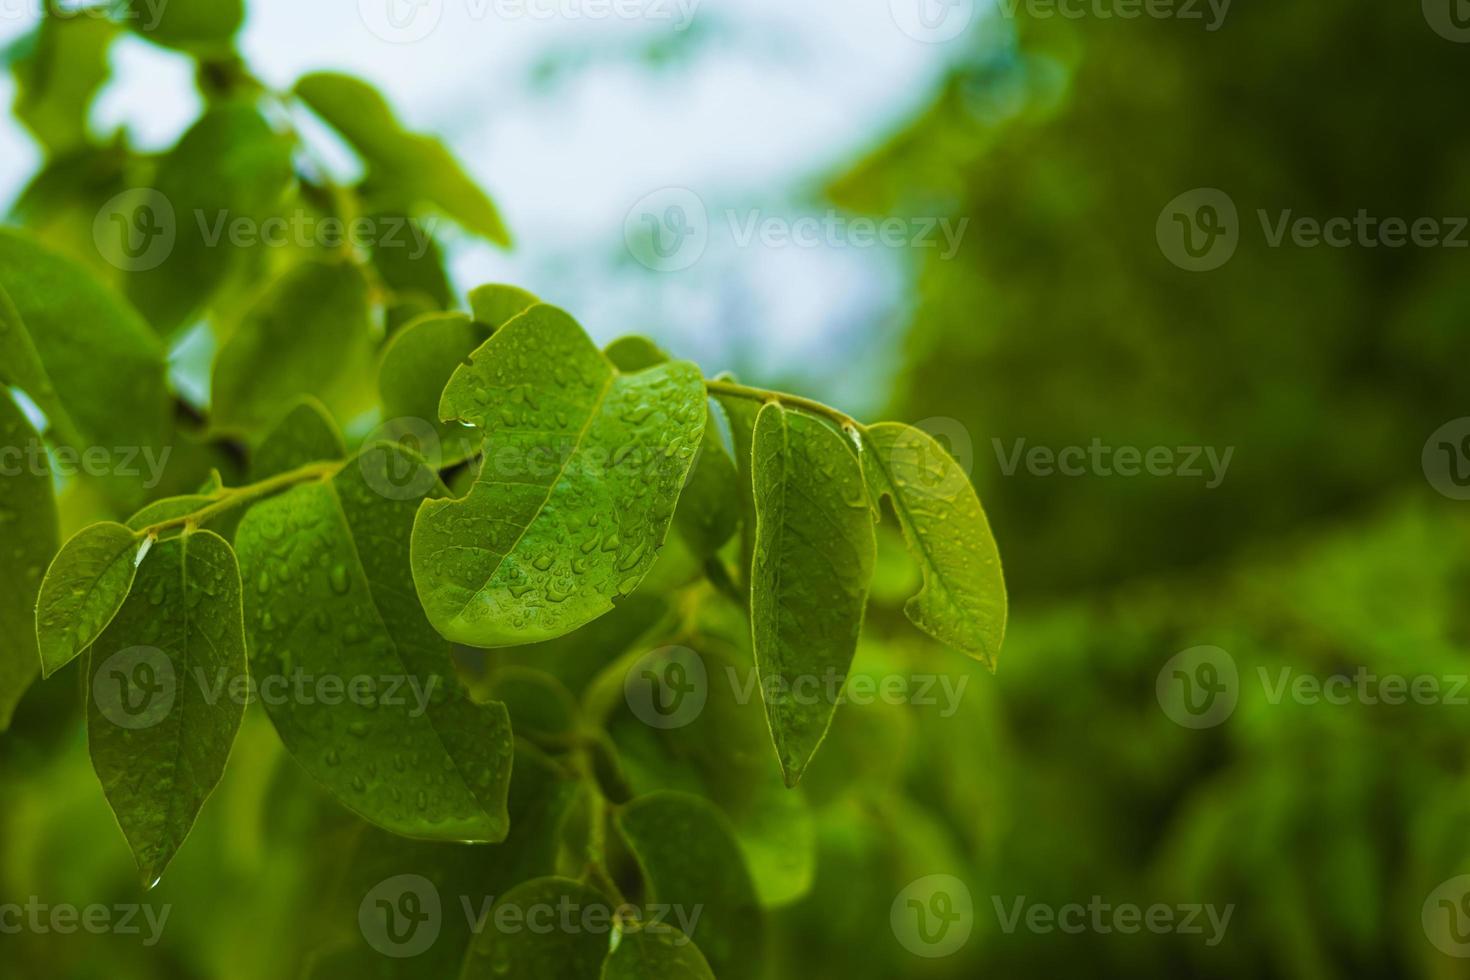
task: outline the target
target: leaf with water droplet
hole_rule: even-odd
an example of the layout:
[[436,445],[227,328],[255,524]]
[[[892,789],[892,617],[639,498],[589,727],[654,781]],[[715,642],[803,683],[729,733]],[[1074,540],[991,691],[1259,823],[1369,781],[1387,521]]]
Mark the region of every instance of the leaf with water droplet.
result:
[[91,645],[118,612],[133,587],[139,553],[145,540],[123,525],[104,521],[83,529],[65,543],[50,565],[41,586],[36,608],[36,625],[43,675],[50,677]]
[[[0,537],[8,550],[0,561],[0,732],[8,729],[15,707],[40,671],[35,610],[42,579],[40,573],[59,548],[58,516],[49,467],[44,454],[36,458],[38,465],[0,467]],[[21,447],[32,441],[39,445],[39,437],[10,395],[0,386],[0,459],[13,455],[6,450]]]
[[140,566],[133,589],[117,614],[91,647],[88,660],[88,741],[94,770],[131,848],[145,885],[159,878],[193,826],[197,814],[222,775],[245,709],[234,687],[246,671],[240,576],[234,553],[222,538],[206,530],[156,543]]
[[[379,443],[363,451],[329,479],[308,482],[254,505],[239,525],[236,541],[245,580],[265,582],[265,591],[248,590],[244,601],[252,671],[266,692],[269,679],[306,677],[310,694],[323,678],[335,678],[335,690],[349,693],[356,677],[360,693],[351,696],[262,698],[287,750],[342,803],[374,824],[398,834],[430,840],[497,841],[504,838],[512,746],[508,715],[503,704],[474,705],[455,675],[448,644],[430,627],[416,598],[409,566],[410,535],[419,502],[443,491],[431,469],[400,447]],[[388,774],[380,764],[395,753],[407,753],[418,761],[406,772]],[[324,636],[312,626],[322,612],[341,630]],[[338,765],[323,761],[331,748],[338,752]],[[412,805],[424,793],[425,809]]]
[[492,332],[499,329],[507,322],[540,302],[536,296],[518,287],[502,284],[486,284],[471,290],[468,297],[473,317],[476,322],[488,328]]
[[262,439],[252,455],[250,467],[250,481],[257,482],[318,462],[341,460],[347,455],[344,439],[328,409],[317,399],[307,396],[295,403]]
[[[456,370],[440,402],[440,418],[476,425],[485,439],[486,456],[476,482],[463,499],[425,501],[414,527],[413,575],[427,615],[441,634],[453,641],[480,647],[508,646],[545,640],[570,632],[613,609],[613,599],[632,590],[652,566],[665,537],[707,419],[702,378],[694,365],[677,361],[628,375],[617,370],[566,312],[539,305],[507,323]],[[652,406],[641,422],[628,421],[633,412]],[[536,561],[550,557],[553,563],[543,570]]]
[[[439,470],[462,462],[478,452],[481,440],[476,432],[456,423],[440,423],[438,413],[439,396],[457,367],[466,362],[474,350],[491,334],[488,328],[459,313],[434,313],[416,319],[395,335],[383,352],[378,375],[378,386],[385,418],[397,421],[396,430],[387,435],[412,437],[418,444],[409,446]],[[425,437],[430,433],[436,437],[437,445]]]
[[220,350],[214,363],[212,387],[215,426],[224,431],[249,432],[263,429],[277,420],[281,407],[305,395],[315,396],[336,416],[350,419],[370,406],[374,398],[371,381],[374,351],[367,282],[359,267],[346,261],[307,261],[294,266],[264,292]]
[[647,902],[670,906],[690,917],[700,909],[699,921],[691,925],[690,936],[699,946],[716,976],[726,980],[751,980],[764,974],[764,920],[743,857],[726,819],[712,803],[688,793],[660,792],[636,799],[617,812],[616,824],[644,875]]
[[860,634],[876,552],[875,534],[858,458],[844,436],[824,420],[771,403],[760,409],[753,435],[753,486],[756,518],[751,597],[751,616],[754,653],[772,736],[788,786],[795,786],[830,727],[842,683],[850,668]]
[[670,924],[650,924],[645,927],[624,932],[604,964],[600,980],[647,980],[652,977],[661,980],[715,980],[710,965],[694,942]]
[[972,657],[994,670],[1006,629],[1007,596],[1000,556],[990,526],[969,478],[951,456],[927,432],[899,423],[881,423],[868,427],[864,437],[868,450],[863,453],[865,475],[873,500],[886,496],[892,503],[910,552],[922,571],[923,589],[904,605],[907,617],[924,632]]

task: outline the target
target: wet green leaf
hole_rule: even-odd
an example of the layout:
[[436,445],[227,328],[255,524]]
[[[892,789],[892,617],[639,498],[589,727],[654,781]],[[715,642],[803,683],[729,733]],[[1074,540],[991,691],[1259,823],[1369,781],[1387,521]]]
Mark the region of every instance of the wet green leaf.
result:
[[363,159],[368,169],[366,193],[379,207],[411,209],[419,205],[432,205],[473,234],[502,245],[510,245],[510,237],[494,204],[467,174],[439,140],[405,131],[382,95],[372,86],[356,78],[336,73],[315,73],[299,79],[295,91],[304,102],[344,137]]
[[540,303],[539,299],[525,290],[515,286],[500,284],[487,284],[473,289],[468,296],[474,320],[488,327],[493,331],[498,329],[511,319]]
[[437,468],[458,464],[480,452],[480,434],[455,422],[440,422],[438,412],[440,395],[457,367],[464,364],[489,335],[489,329],[460,313],[437,313],[420,317],[396,333],[383,353],[378,375],[379,392],[388,426],[387,436],[412,438],[417,445],[409,446]]
[[657,558],[705,424],[704,390],[698,369],[680,361],[632,374],[618,372],[566,312],[539,305],[505,325],[456,370],[440,401],[440,418],[475,425],[485,438],[486,454],[478,479],[464,499],[426,501],[414,528],[414,578],[429,619],[446,638],[471,646],[490,647],[528,643],[560,636],[610,611],[615,599],[632,593]]
[[[499,980],[513,976],[517,980],[599,980],[601,967],[609,947],[612,914],[614,910],[607,898],[589,886],[567,878],[548,877],[531,880],[506,892],[492,908],[467,957],[460,975],[463,980]],[[602,923],[602,927],[583,925],[590,920]],[[572,926],[562,925],[569,918]]]
[[[351,460],[331,479],[306,483],[252,506],[235,535],[246,586],[245,610],[252,671],[261,686],[263,702],[286,747],[301,764],[343,804],[378,826],[409,837],[452,841],[499,841],[507,832],[506,795],[513,753],[508,716],[502,704],[473,705],[454,673],[448,646],[428,624],[416,600],[409,568],[409,538],[419,502],[440,489],[432,469],[397,447],[377,444]],[[327,684],[340,693],[327,697],[268,697],[268,681],[295,689],[300,677],[312,692]]]
[[753,452],[756,528],[751,597],[751,616],[755,658],[773,738],[787,784],[794,787],[826,735],[836,708],[835,687],[848,673],[859,639],[876,552],[874,529],[861,467],[853,447],[836,429],[818,418],[771,403],[762,407],[754,429]]
[[8,728],[15,707],[40,671],[35,609],[44,571],[60,545],[57,512],[46,455],[31,455],[28,449],[40,446],[40,438],[9,394],[0,386],[0,457],[10,463],[0,468],[0,521],[6,550],[0,563],[0,733]]
[[89,526],[66,542],[51,563],[42,582],[36,608],[36,625],[43,675],[49,677],[90,646],[119,612],[133,585],[139,555],[146,542],[123,525],[105,522]]
[[923,575],[923,589],[905,605],[905,613],[915,625],[940,641],[966,653],[993,670],[1006,632],[1007,596],[998,549],[983,510],[969,478],[949,454],[925,431],[897,423],[879,423],[865,430],[864,471],[874,500],[885,495],[892,503],[909,548]]
[[145,885],[158,880],[189,832],[202,805],[221,778],[245,708],[237,684],[245,678],[246,664],[239,571],[230,545],[210,531],[200,531],[156,543],[142,561],[131,593],[89,652],[88,740],[94,769],[133,852]]
[[307,397],[297,402],[262,439],[250,462],[250,482],[258,482],[318,462],[344,459],[347,453],[342,434],[327,409],[315,398]]
[[647,980],[652,977],[661,980],[715,980],[709,964],[693,941],[674,928],[663,924],[623,933],[616,947],[605,961],[601,976],[602,980]]
[[753,463],[753,438],[756,419],[762,406],[759,402],[746,398],[722,395],[716,398],[725,413],[730,427],[731,442],[737,474],[736,489],[740,519],[740,572],[742,584],[749,586],[754,556],[756,521],[752,467]]
[[14,64],[17,88],[14,110],[16,117],[30,129],[52,155],[62,155],[87,143],[87,118],[93,99],[111,75],[108,51],[118,32],[118,26],[102,17],[44,15],[31,42],[32,48]]
[[[161,159],[150,191],[136,192],[108,215],[114,226],[97,230],[117,253],[109,257],[121,268],[129,270],[126,296],[161,334],[170,335],[191,322],[247,254],[263,252],[267,247],[260,238],[265,221],[276,212],[293,181],[293,139],[275,130],[251,101],[237,100],[212,106]],[[154,256],[149,236],[172,233],[170,247]],[[237,221],[250,230],[244,238],[233,229]]]
[[358,268],[347,262],[306,262],[284,275],[249,312],[215,359],[213,379],[213,397],[216,426],[225,430],[259,429],[275,421],[282,407],[303,395],[317,396],[336,416],[350,419],[370,404],[373,349],[367,282]]
[[647,902],[674,907],[674,924],[692,923],[688,934],[698,944],[716,975],[724,980],[738,980],[760,976],[763,969],[764,922],[743,858],[724,817],[712,803],[690,794],[662,792],[636,799],[617,813],[617,826],[637,860],[648,885]]

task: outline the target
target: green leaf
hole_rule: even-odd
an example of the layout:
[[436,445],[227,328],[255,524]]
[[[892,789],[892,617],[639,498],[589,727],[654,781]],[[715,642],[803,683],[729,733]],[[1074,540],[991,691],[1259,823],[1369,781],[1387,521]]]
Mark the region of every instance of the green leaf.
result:
[[514,286],[499,284],[487,284],[470,291],[469,300],[473,316],[476,322],[489,327],[491,331],[497,330],[511,319],[540,303],[539,299],[527,291]]
[[216,426],[226,431],[260,429],[275,421],[282,406],[304,395],[317,396],[335,416],[350,419],[370,405],[373,347],[367,283],[359,268],[347,262],[306,262],[291,270],[252,308],[217,356],[213,376],[213,401]]
[[[387,316],[389,334],[393,333],[420,315],[452,309],[454,301],[446,270],[443,252],[428,226],[405,214],[388,212],[371,216],[372,226],[385,231],[373,241],[372,263],[382,284],[390,294]],[[401,227],[407,230],[395,235],[392,230]]]
[[343,437],[327,409],[317,399],[306,397],[298,401],[264,437],[252,456],[249,473],[251,482],[258,482],[318,462],[345,459],[347,451]]
[[105,18],[90,16],[62,16],[52,12],[44,16],[32,40],[32,48],[14,64],[17,87],[14,114],[37,138],[54,158],[87,144],[87,120],[92,101],[111,75],[108,52],[119,27]]
[[295,93],[355,149],[368,168],[366,191],[374,203],[382,207],[411,209],[419,205],[432,205],[473,234],[508,247],[510,237],[493,202],[471,179],[440,141],[405,131],[384,97],[372,86],[356,78],[336,73],[313,73],[298,80]]
[[[101,239],[118,251],[108,256],[118,267],[129,271],[126,295],[162,335],[170,335],[190,323],[249,252],[263,252],[267,246],[258,241],[237,238],[231,228],[238,221],[258,230],[277,210],[294,179],[292,138],[276,131],[251,101],[235,100],[210,107],[161,160],[150,190],[135,192],[137,196],[107,215],[114,223]],[[155,255],[138,232],[150,228],[173,234],[171,246]]]
[[[38,406],[61,406],[79,442],[70,444],[79,451],[94,448],[130,452],[162,445],[171,403],[165,383],[165,353],[158,338],[133,310],[97,282],[82,267],[42,249],[20,234],[0,229],[0,285],[13,301],[12,315],[0,319],[0,334],[10,335],[20,324],[55,390],[36,392]],[[115,473],[104,480],[108,493],[123,505],[141,504],[144,490],[138,477]],[[25,341],[0,336],[0,354],[24,347]],[[58,438],[70,438],[55,418]],[[12,368],[0,368],[9,377]]]
[[219,54],[227,50],[234,36],[244,21],[244,0],[128,0],[128,23],[135,32],[159,44],[199,54]]
[[[306,483],[252,506],[235,535],[247,588],[246,617],[252,672],[262,685],[262,700],[286,747],[303,767],[342,803],[376,825],[402,835],[430,840],[499,841],[507,832],[506,796],[513,749],[505,706],[472,704],[454,673],[449,648],[426,621],[416,599],[409,567],[409,542],[415,512],[426,495],[440,491],[434,471],[396,446],[376,445],[364,451],[328,480]],[[326,682],[343,691],[355,677],[369,692],[330,705],[320,698],[266,698],[266,679],[299,677],[314,691]]]
[[716,399],[725,413],[730,427],[731,441],[737,473],[736,485],[741,532],[740,549],[740,573],[742,583],[748,588],[750,583],[755,549],[756,519],[752,468],[753,464],[753,442],[755,422],[762,405],[752,399],[722,395]]
[[[675,517],[675,526],[697,560],[703,561],[716,553],[735,533],[740,521],[740,497],[737,490],[738,473],[734,462],[724,447],[711,409],[707,408],[707,420],[697,459],[681,495]],[[632,336],[617,340],[605,350],[608,357],[621,371],[635,371],[665,363],[669,357],[647,338]]]
[[720,980],[742,980],[762,975],[763,966],[764,921],[740,851],[726,820],[711,802],[690,794],[662,792],[636,799],[618,812],[616,823],[640,867],[648,885],[647,901],[670,906],[689,920],[698,910],[699,919],[690,932]]
[[[567,878],[547,877],[526,882],[504,894],[489,913],[468,954],[461,973],[462,980],[599,980],[602,964],[608,949],[613,909],[605,896],[589,886]],[[584,916],[596,917],[607,928],[583,928]],[[565,908],[574,928],[561,927]]]
[[876,553],[874,527],[859,460],[845,437],[821,419],[771,403],[761,409],[754,430],[753,455],[756,528],[751,597],[751,615],[754,652],[773,739],[788,786],[795,786],[826,734],[837,706],[828,681],[846,677],[857,647]]
[[42,582],[36,608],[36,627],[43,675],[49,677],[90,646],[115,617],[131,590],[145,540],[123,525],[105,522],[88,526],[67,541],[51,563]]
[[411,448],[438,470],[457,464],[480,452],[480,434],[459,424],[438,422],[439,397],[452,375],[489,336],[489,330],[462,313],[429,314],[414,321],[393,337],[384,351],[378,372],[378,387],[387,423],[384,438],[412,438]]
[[8,729],[15,707],[40,671],[40,660],[35,622],[35,608],[45,568],[59,547],[58,516],[46,454],[30,452],[41,447],[40,438],[9,394],[0,386],[0,459],[8,464],[0,466],[0,526],[3,530],[6,552],[0,566],[0,656],[0,732]]
[[706,421],[701,374],[691,363],[675,362],[630,375],[617,371],[566,312],[539,305],[507,323],[456,370],[440,402],[440,418],[472,424],[481,430],[487,450],[478,479],[464,499],[426,501],[414,526],[413,574],[428,617],[444,637],[470,646],[489,647],[529,643],[565,634],[611,610],[615,599],[632,593],[657,558]]
[[1007,625],[1007,596],[998,549],[983,510],[969,478],[949,454],[926,432],[898,423],[880,423],[867,428],[864,470],[874,501],[885,495],[892,503],[910,551],[922,571],[923,589],[906,603],[905,613],[915,625],[936,639],[963,652],[994,670]]
[[130,595],[89,653],[88,739],[93,766],[132,850],[145,885],[155,883],[186,838],[203,803],[220,780],[243,715],[244,701],[232,687],[245,677],[246,665],[239,572],[230,545],[210,531],[199,531],[156,543],[141,564]]
[[78,445],[81,441],[51,380],[9,294],[0,286],[0,382],[19,387],[46,416],[51,429],[59,440],[69,445]]
[[678,930],[666,925],[651,926],[623,933],[616,946],[603,965],[601,980],[646,980],[653,977],[662,980],[715,980],[709,964],[696,945]]

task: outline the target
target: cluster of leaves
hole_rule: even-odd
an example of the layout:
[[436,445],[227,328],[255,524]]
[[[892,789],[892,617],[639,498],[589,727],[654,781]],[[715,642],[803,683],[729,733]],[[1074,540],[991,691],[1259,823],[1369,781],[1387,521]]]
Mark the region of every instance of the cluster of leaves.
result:
[[[158,882],[226,768],[251,686],[298,676],[381,679],[427,695],[421,710],[399,698],[261,698],[284,748],[335,799],[372,826],[351,866],[368,884],[403,866],[518,901],[623,901],[625,894],[707,910],[694,945],[623,922],[619,939],[486,933],[434,946],[472,974],[745,977],[757,968],[739,950],[761,931],[759,908],[798,898],[812,883],[812,825],[795,787],[831,728],[838,701],[769,697],[808,678],[849,675],[857,651],[884,513],[894,516],[923,579],[905,611],[923,631],[994,669],[1007,609],[997,549],[966,473],[927,433],[895,422],[866,426],[814,401],[712,378],[636,336],[599,349],[570,315],[510,286],[482,286],[457,313],[437,247],[413,262],[387,248],[250,247],[213,240],[193,215],[448,218],[470,235],[508,244],[497,210],[438,142],[406,131],[372,88],[344,75],[310,75],[282,94],[255,80],[231,48],[239,6],[174,0],[153,40],[196,56],[205,110],[173,148],[158,156],[90,138],[85,120],[118,26],[104,20],[49,16],[18,62],[18,111],[51,155],[16,207],[26,231],[0,230],[0,444],[48,447],[39,463],[0,478],[0,508],[12,552],[0,572],[0,720],[6,723],[34,677],[82,666],[91,760],[146,884]],[[663,733],[629,713],[622,686],[642,650],[694,646],[711,666],[753,664],[765,710],[754,719],[721,684],[695,723]],[[145,269],[110,251],[94,215],[149,218],[161,198],[179,218],[170,252]],[[122,449],[175,453],[162,480],[149,486],[117,466],[98,476],[66,473],[57,458]],[[296,120],[309,111],[336,132],[365,164],[361,181],[340,185],[318,166]],[[170,384],[169,354],[201,331],[216,346],[207,400]],[[323,976],[370,952],[358,937],[322,954]],[[480,676],[462,669],[467,648],[497,650]]]

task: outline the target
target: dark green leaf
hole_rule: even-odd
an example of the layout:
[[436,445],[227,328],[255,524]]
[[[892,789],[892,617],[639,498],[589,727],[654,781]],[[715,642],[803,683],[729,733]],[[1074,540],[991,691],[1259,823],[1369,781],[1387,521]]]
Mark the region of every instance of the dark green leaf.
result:
[[87,143],[87,117],[94,98],[110,76],[108,52],[119,28],[105,18],[90,16],[60,16],[54,13],[44,16],[33,39],[33,48],[14,65],[17,85],[14,113],[55,157],[78,148]]
[[602,980],[714,980],[709,964],[696,945],[678,930],[666,925],[650,926],[621,934],[618,943],[605,962],[601,976]]
[[219,353],[213,371],[213,398],[216,426],[224,430],[246,430],[264,427],[275,421],[282,407],[303,395],[317,396],[337,417],[349,419],[370,405],[373,346],[367,283],[360,269],[347,262],[307,262],[291,270],[254,306]]
[[344,137],[365,161],[369,196],[381,207],[411,209],[418,205],[432,205],[472,233],[504,246],[511,241],[495,205],[466,174],[441,141],[405,131],[385,99],[375,88],[358,79],[337,73],[318,73],[305,76],[297,82],[296,95]]
[[754,555],[756,523],[752,467],[754,426],[762,404],[747,398],[731,396],[718,396],[717,400],[724,411],[730,426],[731,441],[737,473],[737,490],[741,532],[740,572],[742,584],[749,586]]
[[689,931],[720,980],[742,980],[762,975],[764,921],[739,848],[724,817],[711,803],[690,794],[662,792],[637,799],[618,812],[617,825],[649,883],[648,902],[675,907],[675,922],[690,922],[697,913],[697,922]]
[[[288,750],[332,795],[369,821],[395,833],[430,840],[499,841],[507,832],[506,797],[513,748],[505,706],[472,704],[453,671],[448,645],[432,630],[416,600],[409,568],[409,538],[418,503],[440,487],[432,469],[395,446],[377,445],[366,450],[328,480],[307,483],[253,506],[235,535],[247,588],[246,615],[252,671],[262,686],[262,700]],[[331,698],[265,697],[267,680],[294,685],[300,676],[312,691],[330,683],[339,693],[358,683],[367,693]]]
[[[589,886],[566,878],[549,877],[532,880],[508,891],[491,909],[469,952],[460,975],[463,980],[504,980],[599,980],[602,963],[608,951],[613,910],[606,897]],[[584,916],[597,918],[606,928],[583,928]],[[562,925],[570,917],[571,929]]]
[[140,554],[147,541],[122,525],[104,522],[89,526],[67,541],[50,564],[40,589],[36,610],[36,624],[43,674],[49,677],[90,646],[117,614],[132,587]]
[[449,640],[487,648],[527,643],[563,635],[611,610],[614,599],[632,593],[657,558],[706,421],[702,377],[693,365],[679,361],[634,374],[619,373],[564,311],[538,305],[501,328],[454,374],[441,400],[440,417],[479,427],[488,450],[477,481],[464,499],[426,502],[414,527],[414,578],[430,620]]
[[409,446],[437,469],[457,464],[480,452],[480,434],[457,423],[439,422],[439,397],[453,374],[488,337],[490,330],[461,313],[427,314],[406,326],[391,339],[382,356],[377,379],[387,425],[382,434],[387,439],[412,439],[415,444]]
[[242,25],[245,15],[244,0],[128,0],[127,22],[135,32],[159,44],[201,54],[218,54],[228,49],[234,35]]
[[0,732],[8,728],[15,707],[41,669],[34,613],[44,570],[59,547],[58,517],[45,452],[33,453],[41,447],[40,438],[9,394],[0,386],[0,459],[8,462],[0,468],[0,526],[3,530],[5,552],[0,563]]
[[327,409],[315,398],[307,397],[297,402],[263,438],[251,459],[250,481],[257,482],[315,463],[343,459],[348,455],[343,437]]
[[245,678],[246,664],[239,571],[230,545],[210,531],[199,531],[156,543],[141,563],[132,592],[89,652],[88,740],[94,768],[129,844],[146,885],[157,881],[189,832],[202,805],[221,778],[245,708],[237,684]]
[[923,589],[906,603],[905,612],[913,623],[933,637],[977,659],[994,671],[1006,628],[1007,597],[999,553],[983,509],[967,476],[951,456],[925,431],[897,423],[880,423],[866,428],[865,474],[874,500],[885,495],[891,500],[910,550],[923,573]]
[[845,679],[856,651],[876,552],[874,527],[859,459],[845,437],[821,419],[771,403],[762,407],[754,429],[753,450],[756,539],[752,576],[751,613],[754,652],[773,738],[787,784],[795,786],[826,734],[837,706],[830,681]]
[[[449,310],[454,301],[445,267],[444,256],[429,227],[415,219],[400,213],[384,213],[371,216],[372,225],[385,231],[373,243],[372,262],[382,284],[390,294],[388,302],[388,330],[390,334],[421,315]],[[399,227],[407,229],[399,234],[392,231]]]

